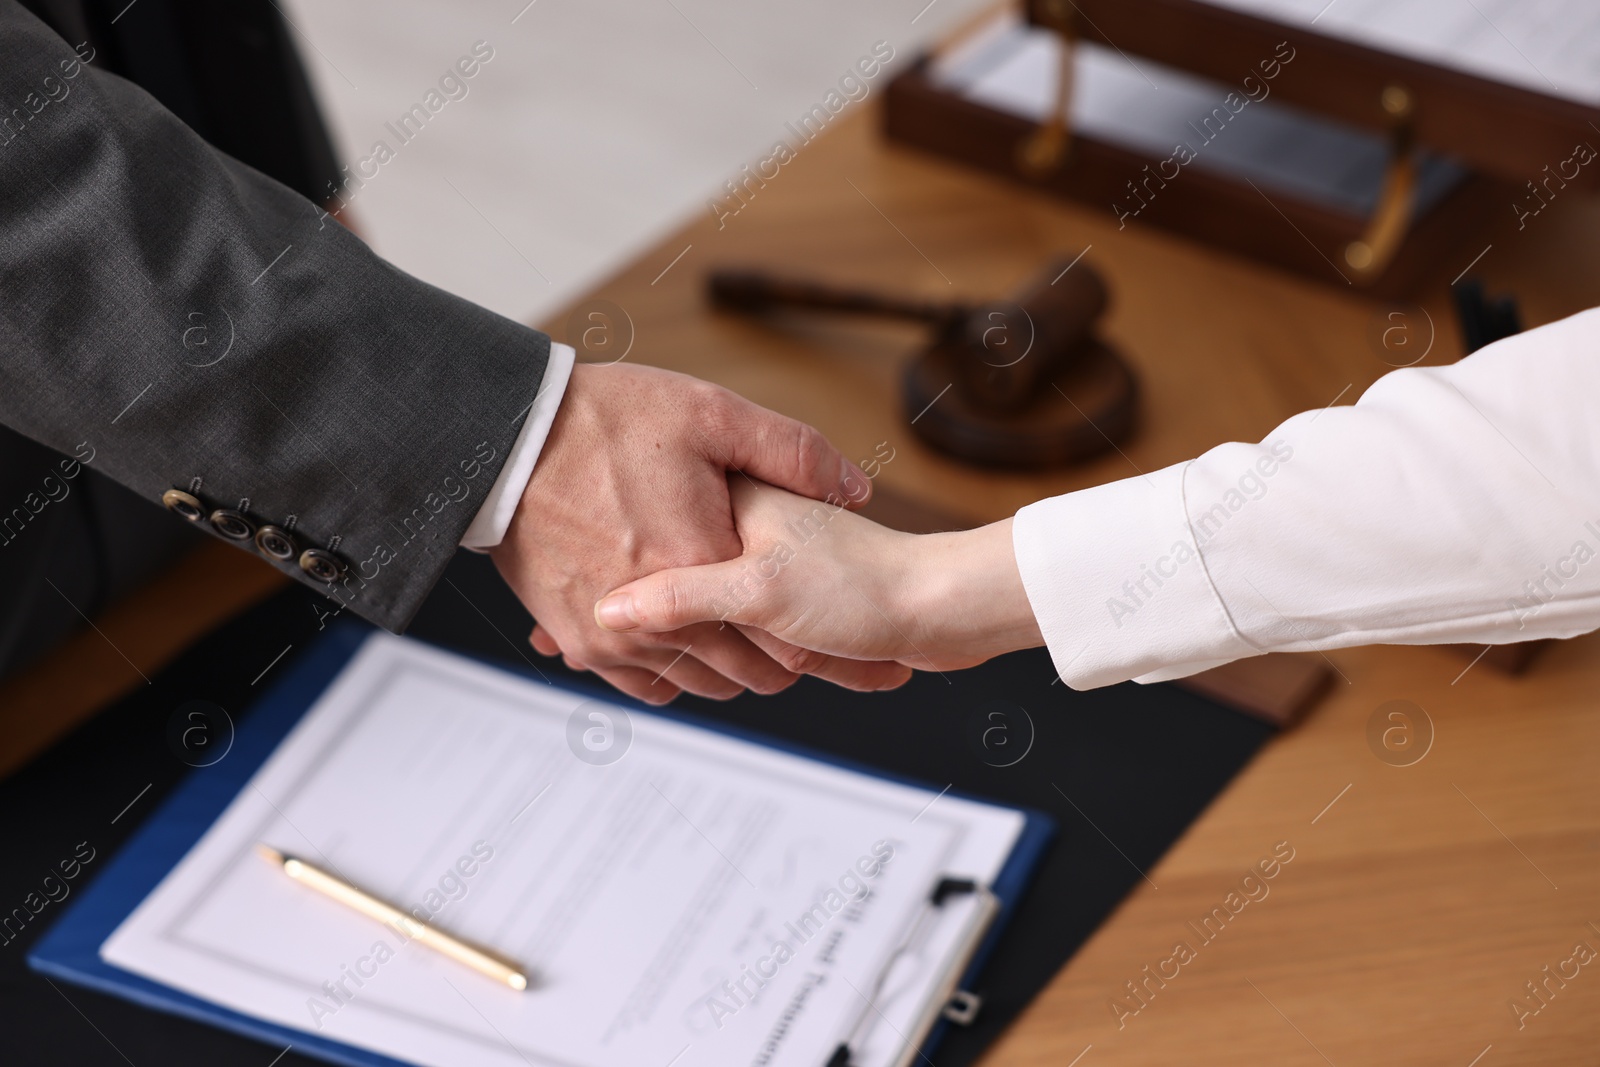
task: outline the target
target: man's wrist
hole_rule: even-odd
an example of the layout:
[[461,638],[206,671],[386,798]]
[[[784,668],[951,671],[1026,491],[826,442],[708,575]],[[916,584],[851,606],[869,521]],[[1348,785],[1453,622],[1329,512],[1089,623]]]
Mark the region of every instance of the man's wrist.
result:
[[552,342],[544,376],[524,419],[523,426],[483,504],[461,539],[461,547],[481,550],[496,546],[503,540],[550,432],[566,391],[575,361],[575,352],[570,346]]

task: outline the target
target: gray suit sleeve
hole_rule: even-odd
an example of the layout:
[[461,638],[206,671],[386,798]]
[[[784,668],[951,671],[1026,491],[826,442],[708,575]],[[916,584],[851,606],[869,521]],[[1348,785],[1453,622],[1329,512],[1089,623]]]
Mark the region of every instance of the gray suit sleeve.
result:
[[[136,86],[95,68],[92,48],[75,49],[11,0],[0,0],[0,422],[88,465],[252,552],[390,630],[402,630],[445,567],[504,463],[544,376],[549,338],[419,281],[390,266],[308,200],[212,148]],[[25,501],[0,501],[2,517]]]

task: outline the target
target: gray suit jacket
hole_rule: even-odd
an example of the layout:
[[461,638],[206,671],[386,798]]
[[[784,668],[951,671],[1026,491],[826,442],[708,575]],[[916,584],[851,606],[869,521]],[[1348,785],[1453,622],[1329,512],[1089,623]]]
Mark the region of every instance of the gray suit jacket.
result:
[[192,524],[240,545],[388,629],[402,629],[440,574],[497,475],[544,376],[549,338],[421,282],[389,266],[304,197],[217,150],[132,83],[97,68],[93,45],[73,46],[12,0],[0,0],[0,423],[66,455],[33,486],[5,486],[15,498],[0,499],[0,555],[63,498],[82,468],[100,471]]

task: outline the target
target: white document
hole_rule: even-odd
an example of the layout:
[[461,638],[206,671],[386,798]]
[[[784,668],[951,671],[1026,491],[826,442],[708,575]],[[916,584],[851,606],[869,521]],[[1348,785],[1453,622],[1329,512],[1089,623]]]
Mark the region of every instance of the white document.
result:
[[1296,28],[1308,29],[1373,48],[1461,71],[1478,77],[1592,105],[1600,104],[1600,4],[1589,0],[1260,0],[1206,0],[1216,6],[1230,8]]
[[[1273,84],[1249,69],[1241,70],[1239,84],[1226,85],[1088,42],[1075,45],[1070,121],[1074,131],[1148,157],[1154,171],[1182,145],[1195,167],[1250,181],[1269,197],[1281,196],[1363,217],[1373,212],[1382,186],[1390,149],[1383,138],[1279,102],[1271,93]],[[935,83],[981,104],[1037,122],[1047,117],[1054,103],[1062,49],[1058,35],[1005,16],[936,61],[932,74]],[[1425,157],[1415,200],[1423,211],[1462,179],[1464,172],[1450,161]],[[1289,79],[1295,74],[1292,61],[1282,66],[1278,78]],[[1130,186],[1140,183],[1147,175],[1139,171],[1128,175]],[[1126,193],[1127,207],[1136,209],[1141,201]],[[1231,94],[1236,113],[1224,104]],[[1255,73],[1247,87],[1242,79]]]
[[[533,682],[407,640],[374,634],[201,840],[101,947],[107,962],[246,1014],[419,1064],[441,1067],[699,1067],[713,1065],[820,1067],[833,1051],[941,876],[993,880],[1019,836],[1024,818],[1013,811],[890,783]],[[454,934],[495,950],[529,970],[532,988],[516,993],[289,879],[253,851],[258,841],[304,858]],[[939,975],[930,968],[872,1006],[882,1022],[853,1051],[864,1067],[890,1064]],[[949,907],[948,939],[958,938],[962,908]],[[921,950],[936,960],[949,948],[936,937]]]

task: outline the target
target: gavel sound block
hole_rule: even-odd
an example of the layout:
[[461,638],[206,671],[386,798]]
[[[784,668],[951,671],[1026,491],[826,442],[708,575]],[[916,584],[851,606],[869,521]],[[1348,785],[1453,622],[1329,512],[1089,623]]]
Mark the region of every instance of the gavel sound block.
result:
[[708,289],[714,305],[754,315],[792,308],[892,317],[924,323],[931,327],[932,339],[908,364],[903,378],[902,403],[914,432],[931,446],[958,458],[985,465],[1013,468],[1042,468],[1080,461],[1112,447],[1133,430],[1138,382],[1124,360],[1092,332],[1108,301],[1105,283],[1089,265],[1063,259],[1052,263],[1013,300],[978,303],[919,301],[777,277],[759,270],[727,269],[711,272]]

